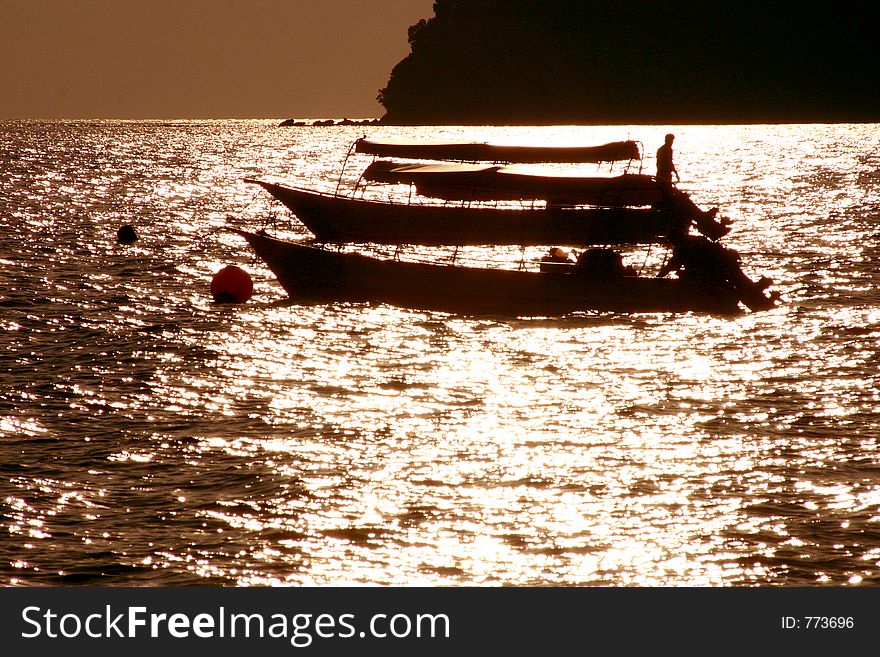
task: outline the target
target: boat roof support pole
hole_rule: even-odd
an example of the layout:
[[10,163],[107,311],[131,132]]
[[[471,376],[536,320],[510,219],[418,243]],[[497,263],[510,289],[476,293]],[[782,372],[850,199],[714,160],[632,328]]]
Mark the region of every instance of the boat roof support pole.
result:
[[358,141],[355,141],[349,146],[348,151],[343,161],[336,187],[335,191],[334,196],[339,196],[339,193],[341,186],[345,169],[348,161]]
[[649,242],[647,246],[646,252],[641,266],[639,269],[638,274],[641,276],[647,264],[649,258],[651,254],[651,250],[652,244]]

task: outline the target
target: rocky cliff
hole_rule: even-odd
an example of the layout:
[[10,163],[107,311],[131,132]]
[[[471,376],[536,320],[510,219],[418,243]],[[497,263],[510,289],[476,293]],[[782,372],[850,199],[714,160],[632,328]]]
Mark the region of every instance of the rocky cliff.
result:
[[436,0],[433,16],[409,28],[410,54],[396,66],[378,97],[386,112],[383,122],[406,124],[529,124],[722,123],[880,121],[880,87],[875,69],[880,62],[879,43],[858,3],[795,3],[784,0],[640,0]]

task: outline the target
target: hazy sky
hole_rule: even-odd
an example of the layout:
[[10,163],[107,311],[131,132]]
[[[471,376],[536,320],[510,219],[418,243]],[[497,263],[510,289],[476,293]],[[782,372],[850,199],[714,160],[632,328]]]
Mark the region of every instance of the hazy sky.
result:
[[407,27],[432,15],[433,0],[0,0],[0,118],[235,118],[342,117],[359,118],[381,116],[383,110],[375,99],[394,65],[408,54]]

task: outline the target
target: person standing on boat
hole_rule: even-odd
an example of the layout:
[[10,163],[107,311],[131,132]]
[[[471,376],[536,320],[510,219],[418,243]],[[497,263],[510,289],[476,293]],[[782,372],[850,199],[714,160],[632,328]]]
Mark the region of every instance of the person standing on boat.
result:
[[676,181],[680,181],[680,177],[674,164],[673,157],[673,150],[672,145],[675,137],[671,133],[666,135],[664,144],[658,149],[656,154],[657,172],[656,177],[659,182],[665,185],[671,186],[673,173],[675,175]]
[[674,164],[672,146],[675,136],[670,133],[665,136],[665,142],[657,151],[656,157],[657,169],[656,179],[659,184],[661,195],[665,204],[675,206],[694,222],[700,231],[714,240],[719,239],[730,231],[730,220],[726,217],[717,222],[715,218],[719,211],[717,207],[704,212],[696,206],[687,194],[673,188],[672,178],[674,173],[676,182],[680,182],[680,176]]

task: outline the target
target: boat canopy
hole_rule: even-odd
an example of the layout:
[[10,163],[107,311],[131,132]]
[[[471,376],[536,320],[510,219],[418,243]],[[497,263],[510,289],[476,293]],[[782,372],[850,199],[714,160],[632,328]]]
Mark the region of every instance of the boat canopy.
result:
[[544,175],[525,172],[522,168],[501,166],[457,164],[403,164],[391,161],[379,160],[369,165],[363,175],[364,179],[371,182],[414,185],[418,193],[429,197],[452,201],[517,200],[543,200],[556,203],[593,205],[602,207],[645,206],[660,204],[664,201],[663,190],[654,177],[642,174],[625,174],[617,176],[585,176],[551,173]]
[[642,159],[639,144],[634,141],[620,141],[594,146],[534,146],[493,144],[480,142],[460,143],[426,142],[415,142],[399,140],[374,140],[362,138],[355,141],[355,152],[383,157],[396,157],[412,159],[451,160],[468,162],[541,163],[599,163]]

